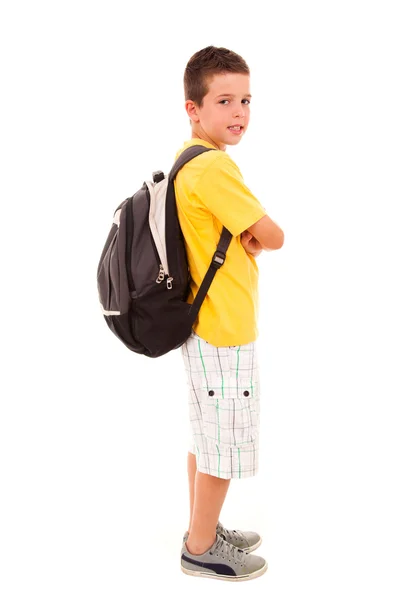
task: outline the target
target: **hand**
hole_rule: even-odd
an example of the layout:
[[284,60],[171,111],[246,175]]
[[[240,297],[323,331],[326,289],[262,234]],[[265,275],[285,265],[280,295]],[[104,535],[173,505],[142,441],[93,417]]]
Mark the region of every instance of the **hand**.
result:
[[263,249],[261,245],[258,241],[250,232],[246,230],[246,231],[242,232],[241,237],[241,242],[244,249],[251,255],[255,258],[260,255]]

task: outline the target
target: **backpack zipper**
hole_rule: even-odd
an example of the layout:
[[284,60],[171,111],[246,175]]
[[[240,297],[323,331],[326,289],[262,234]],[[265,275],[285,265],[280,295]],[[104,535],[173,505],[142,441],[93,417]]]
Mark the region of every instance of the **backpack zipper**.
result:
[[[150,208],[149,221],[151,233],[151,239],[154,250],[156,255],[158,259],[159,267],[159,272],[156,280],[155,280],[158,284],[162,282],[167,274],[166,270],[167,264],[167,258],[164,252],[164,249],[159,236],[158,231],[156,226],[152,227],[151,216],[152,209],[154,209],[155,203],[155,186],[154,182],[144,182],[147,186],[150,198]],[[168,273],[167,282],[167,289],[172,289],[172,285],[173,277],[170,277]],[[157,239],[157,245],[154,238],[154,237],[158,238]],[[162,259],[160,253],[162,249]]]
[[156,283],[160,283],[164,280],[165,276],[165,271],[162,265],[163,264],[160,264],[160,268],[158,276],[156,280]]
[[[158,276],[156,280],[156,283],[161,283],[165,278],[165,274],[166,276],[165,270],[162,264],[160,264],[160,268]],[[167,279],[167,289],[172,289],[172,285],[173,277],[170,277],[170,275]]]
[[[166,274],[165,269],[162,263],[161,262],[159,254],[152,236],[151,235],[151,239],[153,247],[159,263],[159,272],[156,280],[155,280],[157,284],[161,283],[165,278]],[[168,276],[167,281],[167,289],[172,289],[172,285],[173,277]]]

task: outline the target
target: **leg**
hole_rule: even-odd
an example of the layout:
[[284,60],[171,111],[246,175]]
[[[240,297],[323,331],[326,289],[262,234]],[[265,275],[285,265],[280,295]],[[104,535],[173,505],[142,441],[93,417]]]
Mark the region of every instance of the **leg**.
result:
[[195,455],[190,452],[188,454],[188,460],[187,464],[188,468],[189,492],[190,506],[190,515],[188,531],[190,534],[193,512],[194,501],[195,493],[195,479],[197,470],[197,466],[196,459]]
[[221,510],[230,484],[230,479],[224,479],[205,474],[197,471],[195,477],[194,502],[190,533],[186,544],[188,549],[191,554],[202,554],[211,547],[216,538],[216,528]]

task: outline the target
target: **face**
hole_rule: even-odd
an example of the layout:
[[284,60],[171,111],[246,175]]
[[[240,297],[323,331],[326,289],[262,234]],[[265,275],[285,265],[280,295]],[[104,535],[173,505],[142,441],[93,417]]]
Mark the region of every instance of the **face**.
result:
[[[227,73],[213,76],[208,85],[209,90],[203,101],[203,105],[200,109],[196,104],[189,100],[184,104],[192,122],[192,138],[200,138],[211,143],[221,150],[225,150],[227,145],[235,145],[239,143],[247,129],[250,117],[250,76],[245,74]],[[229,129],[233,126],[240,126],[240,129]]]

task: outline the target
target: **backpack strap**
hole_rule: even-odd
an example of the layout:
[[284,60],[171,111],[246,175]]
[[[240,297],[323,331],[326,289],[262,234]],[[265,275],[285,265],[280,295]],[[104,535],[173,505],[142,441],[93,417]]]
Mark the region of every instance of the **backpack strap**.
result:
[[[227,228],[223,227],[220,239],[210,265],[193,302],[189,310],[189,315],[194,322],[196,318],[210,286],[218,269],[224,264],[226,257],[226,253],[232,238],[232,235]],[[197,156],[212,149],[199,145],[194,145],[183,151],[173,166],[169,174],[169,182],[172,183],[180,169],[188,162]]]
[[178,172],[185,164],[201,154],[208,151],[212,151],[213,149],[203,146],[198,144],[198,145],[191,146],[183,151],[178,158],[171,169],[168,178],[171,183],[174,180]]
[[193,318],[193,323],[196,318],[210,286],[218,269],[225,263],[226,253],[232,238],[232,234],[224,226],[218,245],[206,274],[201,284],[188,314]]

